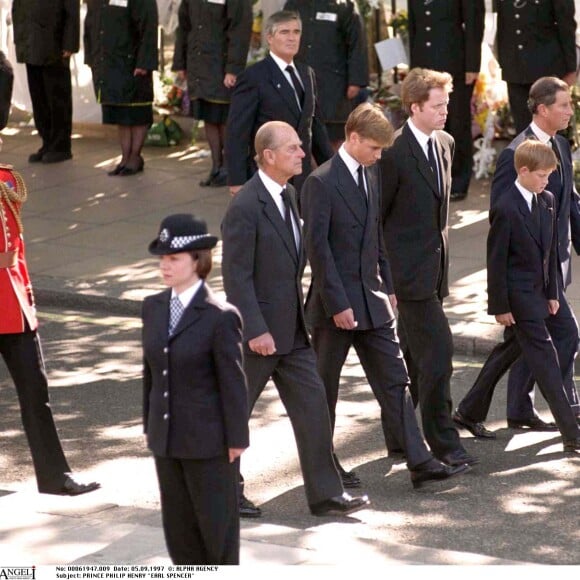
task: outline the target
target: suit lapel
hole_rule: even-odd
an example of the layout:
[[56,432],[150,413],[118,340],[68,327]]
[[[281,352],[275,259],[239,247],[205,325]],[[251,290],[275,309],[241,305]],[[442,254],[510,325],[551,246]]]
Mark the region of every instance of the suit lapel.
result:
[[450,164],[450,160],[448,157],[448,151],[440,142],[435,131],[433,136],[433,140],[435,144],[435,148],[437,156],[437,160],[439,165],[439,169],[441,181],[441,186],[440,197],[445,197],[446,189],[446,181],[445,177],[448,173]]
[[532,216],[531,212],[526,201],[520,192],[518,188],[514,186],[514,190],[516,195],[516,201],[517,205],[520,212],[523,216],[525,225],[531,235],[537,244],[541,248],[542,246],[541,235],[537,228]]
[[295,241],[292,237],[281,214],[272,197],[264,185],[258,174],[255,174],[259,183],[258,188],[258,198],[263,205],[263,210],[265,215],[280,236],[288,252],[291,256],[294,262],[298,265],[298,258]]
[[337,188],[345,203],[360,224],[364,226],[366,225],[368,209],[367,204],[362,197],[354,178],[341,158],[339,154],[335,154],[332,163],[337,176]]
[[419,143],[406,123],[403,128],[403,133],[406,137],[412,156],[415,158],[419,172],[429,185],[436,197],[440,198],[439,190],[437,182],[437,177],[432,171],[426,156]]
[[[300,113],[300,118],[299,125],[308,124],[311,122],[312,110],[313,112],[315,107],[314,100],[314,92],[310,70],[308,67],[300,63],[295,62],[296,67],[304,88],[305,94],[303,107]],[[298,131],[299,135],[300,131]]]
[[542,195],[538,195],[538,204],[541,215],[541,246],[544,251],[548,251],[551,245],[553,217],[553,208],[549,207]]
[[177,325],[173,334],[169,340],[173,340],[188,327],[197,322],[200,317],[201,311],[207,307],[206,303],[208,296],[208,291],[204,282],[194,296],[192,300],[183,313]]
[[[287,79],[271,56],[269,54],[266,58],[270,72],[270,81],[278,92],[283,100],[298,120],[301,114],[294,90]],[[305,94],[305,102],[308,97]]]
[[171,290],[168,289],[155,297],[155,307],[153,311],[154,320],[151,326],[160,337],[162,343],[166,343],[168,339],[169,323],[169,307],[171,295]]

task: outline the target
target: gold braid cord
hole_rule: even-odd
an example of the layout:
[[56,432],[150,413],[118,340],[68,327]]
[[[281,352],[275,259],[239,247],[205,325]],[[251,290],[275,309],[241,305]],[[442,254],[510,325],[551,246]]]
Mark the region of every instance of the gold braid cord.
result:
[[20,205],[26,201],[28,193],[27,188],[20,174],[13,170],[12,173],[16,183],[16,188],[14,189],[2,181],[0,181],[0,198],[4,200],[12,212],[18,225],[19,233],[23,234],[23,227],[19,210],[12,204],[16,203]]

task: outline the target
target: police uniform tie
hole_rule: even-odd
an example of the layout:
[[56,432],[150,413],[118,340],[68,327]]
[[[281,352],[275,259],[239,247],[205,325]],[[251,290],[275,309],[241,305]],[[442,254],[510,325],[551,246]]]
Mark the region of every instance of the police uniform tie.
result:
[[181,317],[184,311],[184,308],[182,303],[178,296],[171,297],[170,306],[169,333],[169,337],[173,335]]
[[304,103],[305,91],[297,76],[294,68],[291,64],[286,67],[286,70],[290,75],[293,87],[296,94],[301,108],[303,107]]
[[434,175],[436,179],[438,193],[441,194],[441,186],[438,169],[437,165],[434,150],[433,141],[430,137],[427,142],[428,152],[428,158],[429,164]]
[[282,200],[284,205],[284,220],[292,238],[293,239],[296,250],[298,249],[292,221],[292,213],[290,199],[288,191],[284,188],[281,193]]
[[358,188],[366,204],[368,201],[368,197],[367,192],[365,188],[364,171],[364,167],[361,163],[357,169]]

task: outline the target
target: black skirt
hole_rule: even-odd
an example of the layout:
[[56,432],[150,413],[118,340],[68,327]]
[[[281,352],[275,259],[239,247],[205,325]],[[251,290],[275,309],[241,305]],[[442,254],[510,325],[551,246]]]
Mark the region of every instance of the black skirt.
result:
[[106,105],[102,104],[102,120],[103,124],[108,124],[126,126],[150,126],[153,122],[153,112],[151,104],[137,105]]
[[202,99],[194,99],[191,103],[191,116],[198,120],[202,120],[208,123],[217,125],[226,124],[229,110],[229,104],[213,102]]

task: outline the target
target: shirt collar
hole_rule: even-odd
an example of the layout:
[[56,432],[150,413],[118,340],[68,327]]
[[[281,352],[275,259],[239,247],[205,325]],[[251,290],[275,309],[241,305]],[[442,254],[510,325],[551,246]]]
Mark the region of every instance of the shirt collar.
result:
[[356,181],[358,180],[357,172],[358,168],[361,164],[348,153],[345,148],[343,143],[338,151],[339,155]]
[[178,295],[172,288],[171,298],[178,297],[184,308],[184,309],[188,307],[197,292],[203,284],[203,280],[201,279],[185,290]]
[[532,121],[530,125],[531,130],[538,139],[538,140],[544,144],[548,144],[552,138],[552,136],[546,133],[546,132],[539,128],[536,123]]
[[293,60],[289,63],[288,63],[270,51],[270,53],[269,53],[271,57],[283,73],[286,73],[286,67],[290,65],[291,67],[292,65],[294,69],[297,73],[297,71],[296,67]]
[[518,180],[516,180],[515,183],[516,186],[524,198],[527,204],[529,209],[531,210],[532,200],[535,194],[531,192],[525,188],[520,184]]
[[412,118],[409,118],[407,122],[410,129],[424,151],[427,151],[427,144],[428,140],[433,138],[433,132],[429,136],[417,128],[412,121]]

